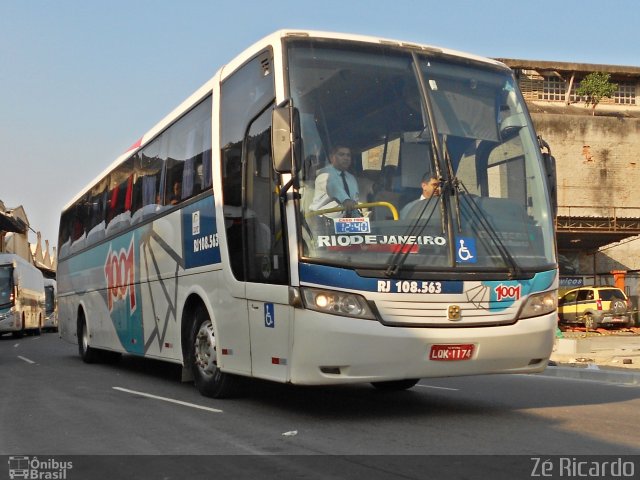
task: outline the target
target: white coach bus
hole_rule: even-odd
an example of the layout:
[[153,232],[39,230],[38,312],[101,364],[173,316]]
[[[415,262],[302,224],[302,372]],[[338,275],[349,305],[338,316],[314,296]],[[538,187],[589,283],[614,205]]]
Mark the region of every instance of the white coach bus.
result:
[[12,333],[14,337],[21,337],[27,332],[40,334],[44,319],[45,293],[43,276],[40,270],[16,254],[1,253],[0,258],[0,333]]
[[[182,364],[184,380],[192,378],[202,395],[228,397],[239,375],[306,385],[369,382],[383,390],[410,389],[421,377],[538,372],[546,367],[555,334],[558,278],[553,225],[553,158],[543,153],[512,71],[499,62],[450,50],[369,37],[307,31],[278,31],[245,50],[159,123],[68,203],[61,214],[58,275],[60,336],[79,345],[80,356],[89,363],[107,355],[126,353]],[[351,185],[349,199],[325,192],[336,147],[346,154]],[[434,178],[437,189],[407,215],[399,214],[408,203],[421,198],[422,179]],[[333,202],[319,209],[312,204],[325,193]]]

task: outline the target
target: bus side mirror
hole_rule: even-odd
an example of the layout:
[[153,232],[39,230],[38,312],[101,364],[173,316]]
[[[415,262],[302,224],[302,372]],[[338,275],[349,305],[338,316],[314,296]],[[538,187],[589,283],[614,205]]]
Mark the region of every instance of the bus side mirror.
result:
[[301,152],[300,124],[298,112],[291,104],[288,105],[275,107],[272,112],[272,150],[273,168],[278,173],[291,173],[295,170],[296,160],[300,158]]
[[556,167],[555,158],[549,153],[543,153],[543,159],[544,161],[548,186],[548,189],[550,193],[550,200],[552,211],[554,218],[557,216],[558,207],[557,196],[557,190]]
[[558,206],[557,199],[557,187],[556,164],[555,158],[551,154],[550,146],[540,136],[538,139],[540,144],[546,177],[547,184],[550,195],[551,206],[554,219],[557,215]]

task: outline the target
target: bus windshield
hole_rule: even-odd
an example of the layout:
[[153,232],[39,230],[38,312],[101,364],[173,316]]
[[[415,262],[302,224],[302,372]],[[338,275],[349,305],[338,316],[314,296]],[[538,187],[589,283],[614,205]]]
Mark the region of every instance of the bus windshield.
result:
[[13,275],[13,268],[9,266],[0,266],[0,306],[4,306],[12,303],[12,293],[13,283],[12,279]]
[[53,286],[45,286],[45,310],[46,314],[52,313],[55,309],[55,292]]
[[555,261],[550,207],[539,145],[515,79],[507,67],[420,50],[386,45],[338,44],[327,40],[290,39],[287,51],[290,97],[299,115],[303,152],[298,165],[299,191],[298,217],[302,260],[361,269],[385,269],[388,275],[404,272],[449,270],[531,272],[553,268]]

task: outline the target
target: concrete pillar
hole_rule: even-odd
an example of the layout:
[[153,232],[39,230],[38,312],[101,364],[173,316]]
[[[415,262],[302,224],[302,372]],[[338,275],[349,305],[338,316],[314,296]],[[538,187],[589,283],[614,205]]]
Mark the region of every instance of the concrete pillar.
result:
[[614,285],[618,288],[624,292],[625,290],[625,278],[627,271],[625,270],[613,270],[610,272],[614,277]]

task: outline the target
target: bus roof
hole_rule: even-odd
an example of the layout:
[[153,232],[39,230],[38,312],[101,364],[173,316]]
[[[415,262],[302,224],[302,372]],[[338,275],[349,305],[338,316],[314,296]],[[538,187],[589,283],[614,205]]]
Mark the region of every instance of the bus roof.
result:
[[291,37],[332,39],[413,48],[424,50],[483,63],[508,69],[506,65],[493,59],[455,50],[430,45],[372,36],[322,31],[291,29],[283,29],[274,32],[251,45],[223,66],[211,78],[149,130],[125,152],[119,156],[106,168],[89,183],[63,207],[63,211],[69,208],[112,170],[164,130],[169,124],[213,90],[213,86],[235,71],[239,67],[249,60],[257,53],[269,45],[278,45],[282,38]]

